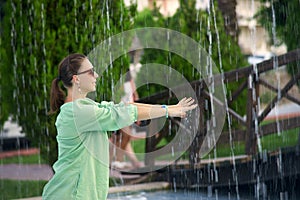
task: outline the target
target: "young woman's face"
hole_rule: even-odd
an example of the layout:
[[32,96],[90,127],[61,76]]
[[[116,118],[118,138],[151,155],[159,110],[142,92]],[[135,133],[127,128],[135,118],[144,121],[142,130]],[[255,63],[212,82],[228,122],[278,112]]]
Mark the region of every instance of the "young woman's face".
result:
[[96,80],[98,77],[98,75],[94,70],[93,66],[87,58],[85,58],[81,65],[80,69],[78,71],[77,75],[79,79],[80,84],[80,88],[82,92],[86,93],[91,92],[96,90]]

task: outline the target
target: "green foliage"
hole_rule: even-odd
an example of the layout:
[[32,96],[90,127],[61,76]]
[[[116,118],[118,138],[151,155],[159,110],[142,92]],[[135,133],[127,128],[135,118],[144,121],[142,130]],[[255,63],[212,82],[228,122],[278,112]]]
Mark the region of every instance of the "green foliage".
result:
[[[49,94],[52,80],[57,76],[57,66],[62,59],[69,54],[77,52],[87,54],[103,40],[115,34],[128,29],[132,26],[131,20],[135,13],[135,5],[127,9],[122,0],[104,1],[85,1],[81,0],[73,1],[62,0],[54,1],[49,0],[33,1],[22,1],[12,0],[5,3],[3,11],[3,19],[1,19],[1,45],[0,49],[1,53],[0,74],[1,78],[0,107],[0,122],[2,123],[7,119],[8,115],[12,115],[20,125],[34,146],[40,147],[42,155],[51,165],[57,158],[56,130],[54,124],[56,116],[48,116],[47,113],[49,109]],[[111,79],[118,79],[120,75],[121,67],[128,68],[128,58],[122,57],[119,61],[115,62],[110,75],[102,77],[102,85],[98,84],[100,93],[108,95],[101,95],[98,100],[111,96]]]
[[[258,13],[257,17],[259,21],[268,31],[271,39],[271,43],[275,46],[281,45],[283,41],[287,46],[288,51],[296,49],[300,47],[300,4],[299,0],[277,0],[273,1],[265,0],[260,1],[265,4]],[[300,73],[300,61],[290,64],[287,67],[289,73],[293,76]],[[298,81],[298,85],[300,88],[300,81]]]
[[[247,63],[236,41],[225,33],[224,21],[216,3],[212,4],[209,11],[197,10],[195,8],[195,1],[184,1],[180,1],[180,6],[173,16],[165,18],[158,12],[158,7],[151,11],[147,9],[137,14],[135,18],[135,27],[139,28],[144,26],[155,27],[163,27],[171,29],[187,35],[199,43],[202,48],[205,49],[215,63],[221,73],[243,67],[247,66]],[[143,56],[141,62],[142,64],[151,63],[160,63],[171,67],[183,75],[188,81],[198,80],[201,78],[199,74],[195,72],[194,67],[184,59],[174,53],[166,52],[162,50],[152,49],[144,49]],[[138,91],[141,97],[150,95],[166,89],[162,86],[151,84],[140,87]],[[243,115],[245,112],[245,94],[242,94],[231,106]],[[233,83],[226,83],[228,99],[230,98],[230,92],[237,88],[241,82],[235,82]],[[139,72],[138,80],[145,80],[144,75],[148,73],[146,68],[142,68],[140,74]],[[157,73],[161,73],[159,70]]]
[[47,181],[42,180],[36,181],[30,181],[12,180],[0,180],[0,198],[3,199],[15,199],[32,197],[41,196],[43,189],[43,188]]
[[[195,1],[180,1],[180,7],[173,17],[163,18],[156,7],[153,11],[146,10],[135,17],[136,5],[127,8],[121,0],[104,1],[96,0],[86,1],[80,0],[72,1],[62,0],[52,1],[48,0],[34,1],[24,1],[11,0],[1,4],[1,18],[0,59],[0,125],[11,115],[18,122],[34,146],[40,147],[43,158],[51,164],[56,160],[57,156],[56,130],[54,124],[56,116],[48,116],[49,104],[49,93],[52,80],[57,76],[57,67],[60,61],[70,53],[78,52],[87,54],[103,40],[113,35],[134,27],[142,27],[149,26],[164,27],[179,31],[191,37],[200,43],[211,55],[221,72],[244,66],[244,61],[237,44],[225,32],[222,17],[216,6],[209,12],[195,10]],[[156,50],[145,50],[142,63],[152,62],[170,65],[183,74],[189,81],[199,79],[191,65],[178,56],[168,52],[160,52]],[[97,100],[110,100],[112,96],[112,85],[128,70],[129,57],[123,56],[114,62],[112,66],[103,74],[97,88]],[[165,88],[157,86],[142,89],[141,96],[146,96]],[[243,103],[238,103],[236,107],[242,107]],[[208,39],[211,34],[212,42]]]

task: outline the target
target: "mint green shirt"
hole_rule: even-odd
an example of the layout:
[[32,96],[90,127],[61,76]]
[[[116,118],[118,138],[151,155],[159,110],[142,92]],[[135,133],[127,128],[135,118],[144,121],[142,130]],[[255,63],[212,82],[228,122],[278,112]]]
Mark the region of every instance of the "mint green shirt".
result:
[[133,105],[126,105],[122,103],[118,104],[114,104],[111,102],[102,102],[100,104],[90,99],[86,98],[67,103],[61,106],[60,111],[55,124],[57,129],[58,155],[58,159],[53,166],[55,173],[51,180],[45,185],[42,197],[44,200],[48,199],[63,200],[81,199],[88,200],[103,200],[107,198],[109,179],[109,144],[107,131],[113,131],[128,126],[137,120],[137,107]]

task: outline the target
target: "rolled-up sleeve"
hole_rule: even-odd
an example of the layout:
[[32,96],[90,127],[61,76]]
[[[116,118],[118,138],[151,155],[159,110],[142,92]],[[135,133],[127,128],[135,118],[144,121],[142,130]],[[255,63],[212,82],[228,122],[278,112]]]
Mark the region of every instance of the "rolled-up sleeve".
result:
[[117,104],[112,103],[114,102],[105,102],[97,103],[91,100],[79,100],[75,101],[73,105],[74,112],[74,118],[76,127],[78,132],[95,131],[112,131],[117,130],[130,125],[136,121],[137,121],[137,107],[133,105],[129,104],[128,105],[123,103]]

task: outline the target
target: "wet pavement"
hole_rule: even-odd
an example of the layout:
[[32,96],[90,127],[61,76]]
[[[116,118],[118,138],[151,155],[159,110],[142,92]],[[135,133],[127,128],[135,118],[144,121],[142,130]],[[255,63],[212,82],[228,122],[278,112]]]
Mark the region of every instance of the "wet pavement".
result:
[[[15,163],[17,164],[0,164],[0,179],[21,180],[48,180],[53,176],[53,172],[51,167],[49,165],[45,164],[29,164]],[[30,148],[28,149],[18,150],[12,151],[8,151],[0,152],[0,159],[12,157],[17,156],[23,156],[30,155],[39,154],[39,149],[35,148]],[[1,163],[1,159],[0,162]]]
[[278,105],[278,106],[276,105],[267,116],[266,119],[269,120],[280,119],[296,117],[300,115],[300,105],[298,105],[294,103],[287,103],[289,104]]
[[0,179],[22,180],[48,180],[53,176],[53,172],[51,167],[49,165],[43,164],[7,164],[3,165],[0,165]]

